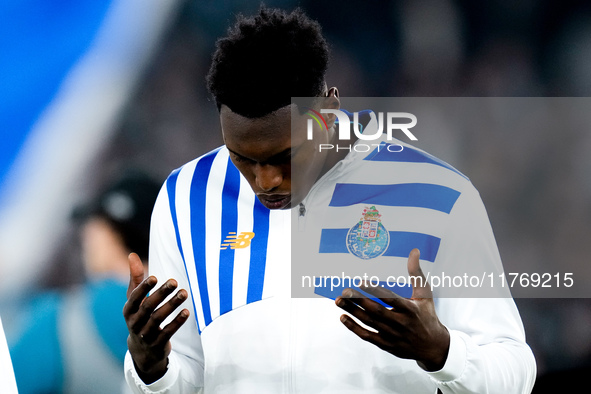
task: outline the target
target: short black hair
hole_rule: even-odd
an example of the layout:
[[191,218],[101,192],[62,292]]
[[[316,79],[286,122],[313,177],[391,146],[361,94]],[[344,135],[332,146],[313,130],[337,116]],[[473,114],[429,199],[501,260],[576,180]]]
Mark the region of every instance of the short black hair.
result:
[[322,34],[320,25],[298,8],[289,13],[278,9],[270,9],[262,6],[258,14],[252,17],[238,16],[235,25],[228,30],[228,35],[218,40],[210,69],[207,78],[207,85],[216,102],[218,110],[224,105],[228,106],[233,112],[249,118],[256,118],[264,116],[291,103],[291,97],[319,97],[325,90],[325,73],[328,65],[329,55],[328,45]]

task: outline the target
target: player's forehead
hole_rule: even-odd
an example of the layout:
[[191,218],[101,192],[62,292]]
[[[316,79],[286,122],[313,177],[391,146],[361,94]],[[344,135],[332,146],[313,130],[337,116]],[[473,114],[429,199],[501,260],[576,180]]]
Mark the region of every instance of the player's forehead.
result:
[[290,105],[283,107],[264,116],[256,118],[248,118],[232,111],[229,107],[222,105],[220,111],[220,119],[222,131],[224,139],[229,148],[233,147],[237,148],[242,145],[250,143],[264,143],[266,146],[275,144],[282,148],[291,143],[292,135],[292,116],[300,117],[297,108],[294,112],[294,106]]
[[262,159],[263,157],[272,156],[291,147],[291,124],[289,107],[285,107],[259,118],[248,118],[234,112],[229,107],[222,105],[220,112],[220,120],[224,141],[229,150],[240,155],[253,159]]

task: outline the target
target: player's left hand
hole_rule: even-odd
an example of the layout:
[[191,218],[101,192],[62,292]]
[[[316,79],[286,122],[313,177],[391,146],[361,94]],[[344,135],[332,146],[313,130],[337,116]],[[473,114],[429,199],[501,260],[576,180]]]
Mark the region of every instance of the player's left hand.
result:
[[[408,259],[408,269],[413,286],[413,292],[410,299],[406,299],[383,287],[363,285],[359,288],[377,298],[393,308],[388,308],[370,299],[353,289],[345,289],[341,295],[335,301],[336,305],[345,310],[364,324],[377,331],[371,331],[361,326],[346,314],[341,316],[341,320],[345,326],[359,337],[400,358],[416,360],[420,367],[428,371],[440,370],[444,365],[448,354],[450,339],[448,330],[439,320],[435,311],[432,292],[419,265],[419,249],[412,249]],[[422,279],[412,280],[413,277]]]

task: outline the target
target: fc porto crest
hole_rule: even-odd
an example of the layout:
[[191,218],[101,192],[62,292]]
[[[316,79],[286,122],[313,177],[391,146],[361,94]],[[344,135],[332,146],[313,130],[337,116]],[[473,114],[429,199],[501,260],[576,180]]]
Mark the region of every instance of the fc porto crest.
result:
[[381,222],[381,216],[375,206],[364,208],[362,215],[358,223],[351,228],[348,232],[346,241],[349,252],[358,257],[365,260],[375,258],[380,256],[386,251],[389,244],[389,233]]

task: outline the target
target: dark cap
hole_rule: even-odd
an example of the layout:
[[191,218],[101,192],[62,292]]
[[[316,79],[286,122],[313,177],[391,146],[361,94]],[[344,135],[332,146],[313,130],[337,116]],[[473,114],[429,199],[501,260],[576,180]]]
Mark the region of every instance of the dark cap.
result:
[[101,217],[107,220],[122,237],[126,246],[130,251],[135,252],[146,262],[148,257],[149,234],[151,213],[161,186],[161,183],[141,171],[128,171],[120,176],[113,182],[105,187],[95,199],[74,209],[72,216],[76,221],[84,221],[92,217]]

